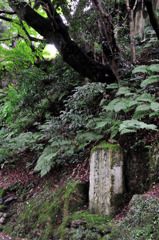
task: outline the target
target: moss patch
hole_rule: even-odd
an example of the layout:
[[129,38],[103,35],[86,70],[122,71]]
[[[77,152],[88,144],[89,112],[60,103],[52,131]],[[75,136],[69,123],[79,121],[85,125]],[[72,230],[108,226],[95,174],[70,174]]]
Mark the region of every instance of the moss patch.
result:
[[103,149],[108,149],[121,151],[121,149],[122,149],[120,145],[115,144],[111,144],[104,141],[101,142],[101,143],[93,148],[92,147],[91,153],[92,155],[95,151]]
[[100,216],[95,214],[91,214],[87,211],[78,211],[80,212],[76,212],[67,218],[65,226],[62,230],[61,226],[60,225],[60,229],[63,233],[62,238],[60,235],[60,239],[67,240],[83,240],[81,239],[96,240],[101,239],[102,235],[103,237],[105,233],[109,231],[110,232],[112,226],[110,222],[111,216],[103,217]]
[[19,209],[17,209],[16,220],[17,224],[11,227],[11,222],[5,225],[4,230],[5,234],[9,232],[12,237],[16,237],[42,240],[53,239],[59,226],[62,224],[65,226],[67,219],[73,212],[81,209],[84,205],[88,199],[88,191],[86,186],[84,183],[80,183],[71,181],[64,186],[60,188],[53,192],[51,190],[45,189],[39,192],[29,201],[27,201],[21,205]]
[[139,195],[135,195],[131,201],[129,211],[127,215],[123,220],[116,224],[111,233],[110,235],[103,239],[112,240],[116,240],[123,239],[121,240],[134,239],[146,240],[151,239],[158,239],[159,233],[159,199],[157,198],[153,198],[149,196]]
[[[110,154],[111,166],[111,170],[116,162],[117,163],[116,161],[119,160],[119,162],[121,158],[119,156],[123,155],[122,154],[122,149],[120,145],[116,144],[111,144],[104,141],[102,142],[98,145],[94,147],[91,151],[91,155],[95,152],[99,150],[108,149],[110,150]],[[119,155],[118,156],[118,157],[115,156]]]

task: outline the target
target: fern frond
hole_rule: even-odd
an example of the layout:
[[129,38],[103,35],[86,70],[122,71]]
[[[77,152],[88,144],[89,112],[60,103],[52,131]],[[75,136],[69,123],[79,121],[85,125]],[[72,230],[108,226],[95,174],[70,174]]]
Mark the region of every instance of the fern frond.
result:
[[133,74],[138,73],[147,73],[148,69],[148,66],[143,65],[139,65],[141,66],[136,66],[138,67],[134,68],[132,72]]
[[121,95],[125,95],[126,97],[126,95],[131,93],[131,89],[128,87],[121,87],[117,90],[119,91],[115,94],[118,96]]
[[155,72],[159,72],[159,64],[150,64],[152,65],[148,66],[148,71]]
[[143,81],[142,82],[140,85],[140,87],[145,87],[151,84],[156,83],[159,81],[159,75],[152,75],[154,76],[149,76],[148,78]]
[[130,129],[131,133],[133,131],[137,131],[139,129],[155,130],[157,130],[157,126],[153,124],[147,124],[141,121],[140,121],[134,119],[130,120],[123,121],[119,128],[120,133],[123,134],[127,132],[128,133]]

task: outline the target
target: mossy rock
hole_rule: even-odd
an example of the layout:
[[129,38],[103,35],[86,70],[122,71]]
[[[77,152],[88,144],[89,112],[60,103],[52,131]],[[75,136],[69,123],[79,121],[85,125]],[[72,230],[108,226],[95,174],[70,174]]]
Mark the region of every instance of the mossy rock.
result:
[[159,199],[155,197],[153,198],[150,196],[138,195],[134,195],[129,205],[129,210],[127,216],[122,220],[118,223],[116,225],[113,229],[112,232],[104,239],[111,240],[118,240],[123,239],[121,240],[134,239],[146,240],[150,239],[154,240],[158,239],[159,233]]
[[60,227],[59,231],[60,235],[59,235],[61,240],[77,240],[88,239],[97,240],[102,238],[106,233],[111,232],[111,225],[109,222],[112,217],[112,216],[103,217],[99,216],[96,214],[90,214],[90,212],[83,210],[84,211],[79,211],[72,214],[66,219],[65,220],[65,226],[63,223]]
[[[5,233],[9,233],[12,238],[16,237],[41,240],[56,239],[56,230],[60,226],[61,222],[65,227],[67,219],[73,212],[78,210],[82,208],[88,201],[88,185],[86,184],[73,181],[69,181],[66,185],[52,192],[51,190],[44,189],[39,192],[26,203],[22,204],[20,209],[21,210],[17,209],[16,226],[14,226],[14,230],[10,228],[10,223],[8,222],[4,230]],[[60,239],[59,236],[57,239]]]
[[71,190],[73,190],[69,195],[67,200],[66,198],[67,203],[66,204],[68,208],[69,213],[71,213],[77,211],[81,208],[84,207],[85,204],[88,204],[88,184],[79,182],[78,182],[74,184],[74,189]]

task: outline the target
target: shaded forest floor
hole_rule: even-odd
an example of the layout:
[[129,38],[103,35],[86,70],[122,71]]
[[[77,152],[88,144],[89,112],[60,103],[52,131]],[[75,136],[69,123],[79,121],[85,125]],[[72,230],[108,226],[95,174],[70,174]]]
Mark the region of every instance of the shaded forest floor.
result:
[[[39,174],[34,172],[34,164],[27,168],[26,167],[25,163],[31,161],[35,156],[30,152],[24,152],[26,151],[19,153],[18,157],[22,160],[18,160],[16,164],[16,169],[13,165],[8,168],[5,168],[0,171],[0,189],[4,188],[7,189],[7,197],[11,196],[16,190],[17,201],[13,204],[17,205],[22,201],[23,203],[31,199],[39,192],[45,187],[48,186],[51,192],[53,192],[57,189],[65,185],[68,180],[75,180],[81,182],[89,182],[89,162],[87,161],[83,163],[76,165],[60,166],[62,167],[55,168],[48,174],[45,177],[41,178]],[[116,215],[113,221],[115,225],[124,219],[129,211],[129,207],[128,205],[131,198],[127,193],[124,200],[124,206],[120,213]],[[159,198],[159,183],[153,186],[150,190],[143,195],[143,196],[147,197],[148,196],[152,198]],[[0,234],[0,239],[8,240],[12,238],[6,235]],[[21,195],[22,191],[26,197],[23,199],[18,199]],[[19,196],[17,195],[19,190]]]

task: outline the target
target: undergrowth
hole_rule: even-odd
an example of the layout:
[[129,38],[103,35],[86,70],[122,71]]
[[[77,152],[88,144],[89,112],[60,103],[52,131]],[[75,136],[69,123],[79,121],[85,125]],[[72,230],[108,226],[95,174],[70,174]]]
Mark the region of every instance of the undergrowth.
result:
[[[154,156],[155,161],[158,161],[158,151],[156,151],[159,142],[158,133],[159,99],[157,93],[159,89],[158,85],[159,77],[159,63],[138,66],[133,70],[131,78],[122,80],[120,84],[88,83],[82,82],[79,76],[75,74],[70,78],[73,71],[64,65],[62,69],[58,70],[61,65],[61,60],[58,56],[53,67],[48,67],[47,72],[42,72],[42,70],[35,68],[29,71],[21,70],[18,80],[16,85],[10,85],[1,91],[1,96],[0,101],[1,107],[0,114],[1,126],[0,133],[1,147],[0,151],[1,161],[1,167],[9,163],[9,159],[15,152],[22,151],[28,148],[36,153],[37,157],[37,163],[34,171],[40,171],[42,176],[48,173],[53,166],[73,163],[77,163],[84,157],[85,151],[92,144],[96,144],[102,140],[111,140],[111,142],[117,142],[123,146],[123,139],[127,138],[130,139],[128,148],[139,146],[145,147],[151,151]],[[145,140],[145,135],[150,136]],[[81,83],[79,85],[79,78]]]

